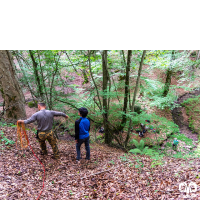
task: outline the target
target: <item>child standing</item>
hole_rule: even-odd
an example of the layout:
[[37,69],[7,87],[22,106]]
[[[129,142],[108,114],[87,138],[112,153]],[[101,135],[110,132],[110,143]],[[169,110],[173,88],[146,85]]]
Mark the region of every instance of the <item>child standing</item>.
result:
[[80,148],[83,142],[84,144],[85,142],[86,156],[86,160],[90,160],[90,152],[89,139],[90,123],[89,119],[86,118],[87,114],[88,114],[88,110],[86,108],[82,107],[78,109],[78,114],[80,117],[80,119],[75,121],[75,137],[76,147],[77,155],[76,159],[78,162],[81,158],[80,153]]
[[176,137],[175,139],[174,137],[173,145],[173,149],[176,150],[177,150],[177,146],[179,142]]

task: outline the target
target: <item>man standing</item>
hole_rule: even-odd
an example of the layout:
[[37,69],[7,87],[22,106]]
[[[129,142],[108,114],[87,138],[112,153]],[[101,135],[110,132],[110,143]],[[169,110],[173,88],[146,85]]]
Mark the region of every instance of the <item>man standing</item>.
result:
[[88,110],[86,108],[82,107],[78,109],[78,114],[80,117],[80,119],[75,121],[75,138],[76,146],[77,156],[76,160],[79,161],[81,159],[80,152],[80,148],[83,142],[84,144],[85,142],[86,156],[86,160],[90,160],[90,152],[89,139],[90,123],[89,119],[86,118],[87,114],[88,114]]
[[47,139],[53,150],[55,160],[59,158],[59,153],[57,145],[56,138],[53,133],[52,128],[53,120],[54,116],[62,116],[66,118],[68,118],[68,116],[62,112],[58,112],[50,110],[46,110],[46,106],[45,103],[38,103],[38,107],[39,111],[32,115],[29,119],[25,120],[18,120],[19,123],[23,123],[27,124],[37,121],[38,129],[37,131],[38,135],[38,140],[42,150],[41,154],[46,155],[47,155],[47,152],[45,140]]

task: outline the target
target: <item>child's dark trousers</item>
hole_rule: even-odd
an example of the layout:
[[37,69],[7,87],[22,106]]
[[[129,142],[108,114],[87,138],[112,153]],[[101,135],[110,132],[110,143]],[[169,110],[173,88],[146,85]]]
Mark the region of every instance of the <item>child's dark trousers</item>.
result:
[[84,144],[85,142],[86,155],[86,159],[89,160],[90,160],[90,151],[89,140],[90,136],[84,139],[79,139],[77,144],[76,142],[76,147],[77,155],[76,160],[80,160],[81,159],[80,152],[80,148],[83,142]]

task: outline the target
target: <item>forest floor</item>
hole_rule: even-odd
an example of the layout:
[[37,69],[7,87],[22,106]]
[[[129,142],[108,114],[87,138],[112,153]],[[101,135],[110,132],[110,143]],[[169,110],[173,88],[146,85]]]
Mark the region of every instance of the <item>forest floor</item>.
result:
[[[185,182],[194,182],[200,186],[200,177],[199,173],[200,165],[199,159],[181,159],[166,157],[159,161],[152,160],[149,156],[138,156],[130,154],[125,154],[122,150],[113,148],[102,144],[94,143],[91,144],[91,161],[86,161],[83,159],[78,163],[75,159],[76,155],[75,144],[71,139],[65,140],[59,140],[59,148],[61,157],[58,161],[51,158],[52,150],[48,143],[47,148],[50,155],[44,156],[39,154],[40,150],[39,144],[36,140],[33,131],[27,131],[31,146],[38,157],[44,165],[46,171],[45,186],[40,199],[153,199],[183,199],[187,194],[179,191],[179,184]],[[38,162],[29,148],[22,151],[17,150],[15,145],[1,146],[0,175],[0,193],[1,199],[36,199],[42,189],[43,169],[39,162]],[[5,136],[9,139],[16,137],[16,127],[1,127],[0,132],[3,131]],[[197,192],[189,194],[192,199],[200,199],[200,188],[198,185]],[[85,151],[84,146],[81,147],[82,157],[85,158]]]

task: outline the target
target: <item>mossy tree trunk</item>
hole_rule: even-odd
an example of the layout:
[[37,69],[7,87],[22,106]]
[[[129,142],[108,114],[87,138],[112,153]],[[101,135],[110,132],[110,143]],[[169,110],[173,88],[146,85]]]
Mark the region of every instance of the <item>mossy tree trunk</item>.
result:
[[[169,91],[170,86],[171,84],[171,80],[173,72],[172,68],[170,67],[172,66],[170,66],[167,71],[166,81],[165,82],[164,91],[162,96],[165,97],[166,97]],[[173,62],[174,58],[174,49],[172,52],[172,57],[171,59]]]
[[126,70],[125,85],[124,103],[123,110],[124,113],[123,116],[119,129],[120,132],[125,126],[127,119],[126,114],[128,103],[129,90],[129,86],[130,70],[131,58],[132,54],[132,50],[128,50],[127,61]]
[[198,60],[199,59],[200,51],[200,50],[198,50],[196,56],[196,60]]
[[167,71],[167,75],[164,88],[163,97],[166,97],[169,91],[169,88],[171,84],[172,70],[168,69]]
[[1,92],[5,102],[5,116],[9,121],[13,121],[14,122],[18,119],[24,119],[26,118],[26,114],[24,105],[25,101],[24,96],[18,82],[12,57],[9,51],[1,50],[0,53],[0,72],[1,76],[0,78]]

